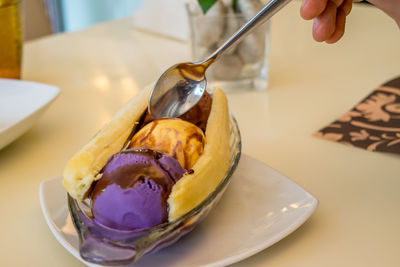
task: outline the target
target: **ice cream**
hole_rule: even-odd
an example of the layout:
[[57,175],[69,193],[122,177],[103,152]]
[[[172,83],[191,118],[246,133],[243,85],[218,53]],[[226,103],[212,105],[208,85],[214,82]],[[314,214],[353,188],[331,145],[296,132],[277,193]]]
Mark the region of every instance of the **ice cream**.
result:
[[192,123],[176,118],[174,119],[162,119],[153,121],[147,124],[134,135],[131,141],[130,148],[146,148],[155,150],[166,154],[178,160],[182,167],[188,170],[191,169],[200,156],[202,155],[206,141],[205,135],[201,129]]
[[137,150],[126,150],[113,155],[108,161],[103,170],[101,179],[96,182],[90,194],[92,202],[92,212],[95,221],[101,224],[115,229],[124,230],[134,230],[143,229],[155,226],[168,220],[167,199],[173,186],[182,176],[187,171],[182,168],[177,160],[161,153],[148,149],[139,149]]
[[205,132],[209,115],[211,110],[212,99],[210,95],[206,90],[198,103],[192,108],[188,111],[179,117],[180,118],[184,120],[188,121],[194,124],[204,131]]
[[[109,159],[102,172],[102,177],[95,184],[90,195],[92,202],[92,213],[95,221],[114,229],[123,230],[135,230],[149,228],[160,224],[168,220],[167,201],[173,186],[182,176],[186,171],[191,169],[203,152],[205,143],[204,131],[193,123],[180,119],[162,119],[151,121],[134,134],[130,144],[129,149],[115,154]],[[205,98],[190,111],[184,115],[199,125],[206,127],[209,110],[208,105],[212,105],[210,95]],[[206,114],[202,114],[202,110],[207,110]]]
[[[212,97],[207,93],[192,110],[181,117],[185,119],[163,119],[144,123],[150,90],[140,93],[118,112],[112,120],[72,157],[65,168],[63,184],[70,196],[79,201],[90,198],[92,211],[86,221],[102,229],[106,226],[105,239],[110,238],[113,233],[139,231],[178,219],[200,204],[215,190],[227,173],[229,155],[229,117],[226,97],[221,89],[213,89]],[[93,228],[97,235],[97,229]]]
[[[212,100],[211,96],[210,95],[206,90],[198,103],[188,111],[179,117],[179,118],[192,123],[199,127],[204,133],[206,128],[209,115],[211,110]],[[152,119],[148,112],[146,112],[142,125],[146,125],[148,123],[152,121]]]

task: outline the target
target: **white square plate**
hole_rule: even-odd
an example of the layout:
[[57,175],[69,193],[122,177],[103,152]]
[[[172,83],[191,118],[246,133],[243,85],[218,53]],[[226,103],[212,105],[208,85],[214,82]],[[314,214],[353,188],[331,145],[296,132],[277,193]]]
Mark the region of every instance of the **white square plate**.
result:
[[[202,223],[186,236],[173,245],[153,254],[145,256],[132,266],[224,266],[244,259],[270,246],[293,232],[309,218],[317,206],[318,200],[291,180],[272,168],[246,155],[242,155],[240,162],[224,195],[221,200]],[[89,266],[98,266],[83,261],[79,255],[79,241],[68,211],[66,193],[61,184],[61,177],[51,180],[43,181],[40,186],[40,202],[45,219],[56,238],[70,253]]]
[[38,118],[42,115],[45,110],[56,97],[59,93],[59,88],[52,86],[33,82],[9,79],[0,79],[0,149],[1,149],[19,137],[29,129],[30,129]]

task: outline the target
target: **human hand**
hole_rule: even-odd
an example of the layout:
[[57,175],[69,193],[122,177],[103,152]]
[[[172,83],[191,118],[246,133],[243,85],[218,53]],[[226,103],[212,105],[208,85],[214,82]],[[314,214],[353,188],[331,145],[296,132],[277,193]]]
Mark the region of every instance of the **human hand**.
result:
[[[336,42],[343,36],[345,29],[346,16],[349,14],[352,8],[352,0],[303,0],[303,2],[300,11],[301,16],[305,19],[308,20],[314,19],[313,30],[312,29],[314,39],[319,42],[334,43]],[[358,2],[362,0],[357,0],[354,2]]]

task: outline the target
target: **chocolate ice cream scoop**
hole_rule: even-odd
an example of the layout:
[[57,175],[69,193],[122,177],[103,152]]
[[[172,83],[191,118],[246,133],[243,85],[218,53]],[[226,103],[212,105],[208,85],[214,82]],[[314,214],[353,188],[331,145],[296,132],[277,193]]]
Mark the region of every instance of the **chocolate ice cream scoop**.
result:
[[[188,111],[180,116],[179,118],[186,121],[193,123],[205,132],[209,115],[211,110],[212,99],[210,95],[206,90],[198,103]],[[153,120],[149,113],[146,111],[145,117],[142,124],[143,126],[152,121],[154,121]]]
[[210,95],[206,90],[198,103],[192,108],[188,111],[179,117],[179,118],[190,122],[196,125],[197,126],[205,132],[209,115],[211,110],[212,99]]
[[135,230],[149,228],[167,221],[168,216],[167,209],[167,200],[173,185],[182,177],[186,170],[181,167],[178,161],[168,156],[158,152],[147,149],[141,149],[139,150],[127,150],[116,154],[111,157],[103,170],[102,178],[96,182],[90,195],[92,202],[92,212],[95,220],[99,223],[118,230]]

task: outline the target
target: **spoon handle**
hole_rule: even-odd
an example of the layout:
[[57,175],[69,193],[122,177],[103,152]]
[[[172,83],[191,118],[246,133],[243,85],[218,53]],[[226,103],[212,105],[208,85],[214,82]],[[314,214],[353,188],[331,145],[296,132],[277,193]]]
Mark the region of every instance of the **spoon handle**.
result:
[[276,13],[287,4],[292,0],[271,0],[252,18],[233,35],[222,45],[209,57],[201,62],[200,62],[206,68],[213,62],[227,49],[235,43],[241,40],[250,33],[258,26],[262,24],[268,20]]

